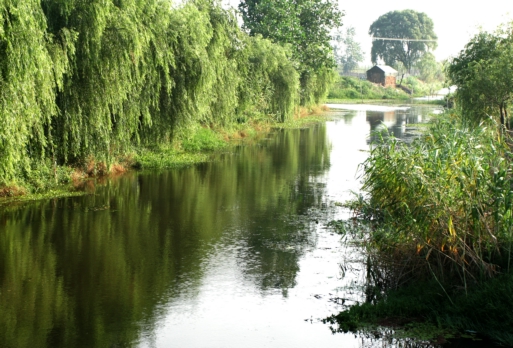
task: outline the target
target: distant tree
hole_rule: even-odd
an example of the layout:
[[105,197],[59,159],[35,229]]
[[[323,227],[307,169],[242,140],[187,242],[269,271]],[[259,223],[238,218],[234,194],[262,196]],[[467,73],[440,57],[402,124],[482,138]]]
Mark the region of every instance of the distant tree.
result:
[[243,27],[252,37],[258,34],[273,41],[290,47],[292,58],[296,63],[300,76],[302,95],[302,104],[308,104],[313,95],[319,95],[319,89],[323,90],[327,88],[325,81],[330,74],[326,73],[336,65],[331,44],[331,30],[342,25],[343,12],[339,11],[337,2],[332,0],[242,0],[238,6],[244,22]]
[[354,27],[348,27],[345,32],[341,31],[337,31],[334,37],[334,45],[335,58],[337,63],[341,65],[344,73],[347,73],[357,68],[359,63],[364,60],[364,52],[362,51],[360,43],[355,40],[356,31]]
[[428,82],[438,81],[442,82],[444,78],[443,69],[443,64],[436,61],[435,56],[431,52],[427,52],[415,63],[414,68],[418,73],[418,77],[423,81]]
[[513,99],[513,72],[511,68],[513,64],[513,25],[500,28],[495,33],[482,32],[475,36],[452,62],[447,69],[449,80],[458,87],[457,98],[461,105],[464,116],[477,122],[492,115],[498,115],[502,125],[507,126],[508,112],[508,105]]
[[[411,10],[406,10],[402,11],[395,11],[389,12],[381,16],[370,26],[369,33],[374,39],[371,52],[371,61],[376,64],[380,58],[388,65],[394,65],[395,62],[401,62],[409,74],[414,65],[426,52],[437,47],[437,37],[434,31],[433,21],[424,13]],[[427,41],[415,41],[417,40],[429,40]]]

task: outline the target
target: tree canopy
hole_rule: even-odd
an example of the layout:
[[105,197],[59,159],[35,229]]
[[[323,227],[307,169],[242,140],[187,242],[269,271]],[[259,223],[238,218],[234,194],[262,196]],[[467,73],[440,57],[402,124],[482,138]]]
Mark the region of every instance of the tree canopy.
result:
[[131,153],[136,146],[153,146],[172,141],[197,124],[212,126],[244,122],[256,116],[282,121],[292,116],[299,100],[300,80],[297,63],[291,60],[288,49],[260,36],[250,37],[239,28],[234,11],[224,10],[216,0],[187,0],[173,8],[168,0],[0,0],[0,187],[22,181],[23,185],[36,189],[42,185],[40,178],[57,177],[57,169],[69,166],[81,167],[90,162],[101,163],[106,171],[116,159]]
[[342,25],[343,13],[338,10],[337,2],[330,0],[242,0],[238,6],[244,21],[243,27],[251,36],[260,35],[273,41],[290,47],[292,58],[300,72],[302,105],[312,102],[318,102],[316,95],[323,94],[319,91],[327,92],[327,86],[324,80],[328,75],[325,70],[331,70],[335,65],[333,50],[330,44],[331,38],[331,30]]
[[[373,38],[371,57],[372,62],[376,64],[380,58],[388,65],[394,65],[395,62],[401,62],[409,73],[415,63],[428,51],[437,47],[437,37],[434,31],[434,25],[432,20],[424,13],[411,10],[389,12],[381,16],[370,26],[369,33]],[[418,40],[428,40],[426,41],[416,41]]]
[[489,116],[499,116],[502,125],[507,125],[508,112],[507,114],[508,105],[513,99],[513,73],[511,69],[513,65],[513,25],[502,27],[492,33],[482,32],[473,37],[457,57],[453,59],[447,70],[450,81],[458,87],[457,94],[464,116],[469,119],[478,122]]

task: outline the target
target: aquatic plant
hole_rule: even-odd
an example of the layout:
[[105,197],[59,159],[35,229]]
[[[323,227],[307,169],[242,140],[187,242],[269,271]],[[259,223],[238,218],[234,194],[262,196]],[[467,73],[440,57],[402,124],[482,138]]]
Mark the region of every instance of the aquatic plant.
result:
[[[361,166],[364,192],[346,205],[354,211],[354,218],[348,221],[332,222],[333,226],[347,235],[365,251],[366,259],[365,303],[355,305],[334,316],[325,319],[326,323],[337,324],[335,331],[349,331],[370,330],[377,325],[416,323],[434,325],[443,335],[464,334],[469,330],[483,334],[508,345],[512,345],[513,305],[510,294],[513,271],[511,267],[513,238],[513,190],[511,150],[498,125],[491,118],[474,127],[456,112],[448,112],[437,117],[412,144],[406,144],[391,136],[376,134],[367,160]],[[417,335],[411,331],[409,337]]]
[[[497,277],[477,286],[472,286],[466,294],[456,288],[448,289],[448,296],[441,290],[439,284],[434,280],[413,283],[408,286],[388,292],[386,297],[376,301],[357,304],[337,314],[324,319],[322,322],[332,324],[331,329],[335,332],[359,332],[365,334],[379,335],[384,331],[393,329],[392,338],[406,337],[434,342],[448,339],[461,337],[479,339],[486,337],[509,347],[513,344],[513,299],[510,294],[513,283],[513,277],[510,273]],[[482,342],[481,346],[492,346],[492,342]]]
[[438,117],[424,135],[408,146],[393,137],[381,138],[380,143],[373,145],[368,158],[362,166],[363,189],[369,196],[350,203],[357,217],[369,220],[372,226],[365,237],[367,247],[380,269],[386,269],[387,278],[395,287],[404,281],[426,277],[435,277],[440,283],[455,282],[467,287],[469,282],[476,282],[510,269],[513,237],[512,205],[513,201],[510,150],[493,121],[484,122],[478,127],[469,127],[462,123],[459,116],[453,113]]

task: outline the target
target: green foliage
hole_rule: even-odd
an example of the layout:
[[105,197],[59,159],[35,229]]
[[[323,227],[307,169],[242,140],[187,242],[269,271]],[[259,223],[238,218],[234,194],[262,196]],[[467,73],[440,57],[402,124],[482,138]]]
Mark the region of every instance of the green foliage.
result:
[[333,52],[329,43],[331,39],[330,30],[341,25],[342,14],[338,9],[337,4],[331,1],[316,0],[312,1],[300,0],[245,0],[240,3],[239,7],[244,23],[244,27],[253,36],[259,34],[275,42],[291,45],[294,60],[304,66],[300,69],[315,69],[333,66],[332,56],[328,53]]
[[[371,61],[376,64],[380,58],[388,65],[394,65],[395,62],[401,62],[405,67],[407,72],[410,72],[415,63],[430,49],[434,49],[438,46],[436,42],[437,37],[434,31],[434,26],[432,20],[424,13],[411,10],[389,12],[381,16],[370,26],[369,33],[374,39],[371,52]],[[426,42],[420,41],[410,41],[413,40],[435,40]],[[400,39],[398,40],[378,39],[380,38]]]
[[475,124],[490,116],[500,117],[500,123],[505,126],[508,119],[508,106],[513,97],[513,81],[511,69],[513,62],[513,25],[497,29],[494,33],[482,32],[475,36],[449,65],[447,71],[450,82],[458,87],[457,98],[460,103],[463,114],[466,118]]
[[404,91],[390,87],[384,88],[381,86],[376,85],[366,80],[362,80],[354,77],[340,76],[337,80],[331,87],[328,96],[331,99],[406,99],[410,97]]
[[443,70],[444,68],[442,63],[436,61],[434,56],[431,52],[427,52],[414,64],[414,69],[417,70],[416,76],[418,76],[420,80],[430,83],[431,82],[442,82],[446,79]]
[[427,83],[413,76],[409,76],[404,79],[402,85],[406,87],[411,91],[413,91],[413,95],[418,96],[427,96],[431,95],[435,92],[443,87],[442,83],[438,81]]
[[329,89],[336,77],[335,71],[331,68],[323,68],[314,73],[314,72],[303,73],[300,78],[301,89],[301,93],[300,97],[302,105],[310,106],[318,104],[328,96]]
[[290,119],[293,115],[295,106],[299,103],[299,78],[298,74],[289,58],[290,53],[287,49],[272,43],[273,42],[258,35],[246,39],[244,52],[247,63],[240,71],[244,82],[240,84],[238,114],[244,118],[238,121],[240,122],[259,114],[270,115],[272,120],[282,122]]
[[[368,237],[368,246],[390,273],[398,276],[391,281],[397,285],[410,277],[434,276],[439,280],[463,285],[495,275],[501,269],[509,270],[513,243],[512,193],[511,188],[513,182],[509,148],[502,140],[494,124],[483,124],[477,128],[469,128],[463,125],[459,117],[452,115],[446,115],[437,119],[425,134],[407,147],[394,138],[384,138],[382,144],[375,144],[363,166],[364,190],[369,193],[369,200],[360,200],[354,208],[356,212],[366,212],[361,218],[371,218],[373,226]],[[400,270],[402,266],[415,271],[410,274]]]
[[49,143],[46,132],[47,126],[57,114],[57,108],[55,102],[55,88],[61,74],[62,66],[57,64],[54,69],[53,59],[60,62],[59,49],[59,44],[54,43],[51,37],[46,36],[46,20],[38,1],[33,0],[23,1],[7,1],[0,1],[0,159],[0,183],[10,182],[21,170],[30,170],[30,157],[40,159],[45,156]]
[[[279,121],[290,120],[299,101],[299,73],[288,49],[258,37],[251,38],[239,29],[234,12],[225,10],[215,0],[190,0],[173,9],[168,1],[110,0],[33,0],[20,2],[0,1],[0,124],[0,186],[16,181],[29,181],[40,176],[34,168],[43,167],[51,169],[42,172],[52,174],[53,167],[84,166],[89,157],[107,166],[137,146],[154,146],[161,143],[172,143],[180,132],[199,125],[224,126],[258,118]],[[312,101],[320,99],[329,81],[328,74],[321,73],[315,81]]]
[[[373,331],[378,323],[388,320],[390,323],[402,325],[409,323],[403,327],[396,328],[396,332],[407,337],[435,340],[439,334],[446,336],[457,335],[463,335],[473,331],[509,346],[513,344],[513,302],[509,291],[513,285],[513,275],[509,273],[481,284],[470,287],[466,293],[457,288],[449,288],[446,295],[435,280],[431,281],[415,283],[403,288],[387,292],[386,297],[374,302],[367,302],[355,305],[344,311],[325,319],[324,322],[338,325],[332,330],[342,332]],[[430,329],[422,333],[425,337],[418,337],[420,332],[413,330],[420,326],[426,326]]]
[[60,163],[76,162],[93,154],[99,159],[109,161],[116,153],[126,150],[132,139],[138,139],[138,127],[148,127],[152,121],[152,115],[158,107],[161,91],[169,93],[171,82],[168,67],[174,63],[169,41],[163,40],[169,29],[170,14],[164,3],[157,1],[138,2],[134,0],[112,1],[47,1],[42,4],[47,16],[49,30],[54,36],[65,30],[70,30],[77,34],[74,55],[68,54],[71,70],[64,76],[63,89],[59,91],[57,98],[60,113],[51,126],[55,140],[53,148]]
[[335,65],[332,47],[330,45],[331,38],[330,30],[341,25],[343,13],[339,12],[337,4],[329,0],[316,0],[312,1],[302,0],[242,0],[239,7],[244,23],[244,28],[253,36],[259,34],[277,43],[290,47],[292,58],[300,74],[301,90],[301,105],[310,105],[319,101],[326,93],[331,80],[331,70]]

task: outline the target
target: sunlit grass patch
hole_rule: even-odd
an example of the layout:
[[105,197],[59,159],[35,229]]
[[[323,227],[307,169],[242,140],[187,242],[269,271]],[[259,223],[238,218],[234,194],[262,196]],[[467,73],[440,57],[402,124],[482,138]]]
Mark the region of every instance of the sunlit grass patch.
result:
[[171,147],[170,148],[162,147],[158,149],[148,150],[141,150],[135,157],[135,162],[134,167],[144,169],[163,169],[184,167],[199,163],[208,161],[209,155],[205,153],[187,153],[179,151]]
[[181,146],[184,151],[189,153],[204,152],[208,152],[218,150],[226,147],[227,144],[220,133],[213,130],[207,127],[197,127],[196,129],[192,129],[188,134],[182,136]]

